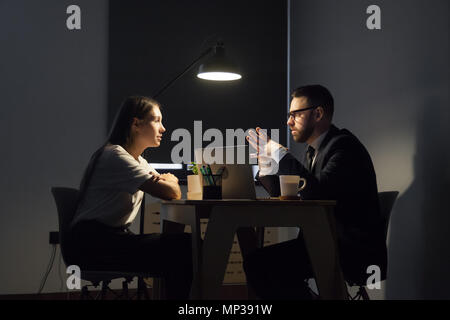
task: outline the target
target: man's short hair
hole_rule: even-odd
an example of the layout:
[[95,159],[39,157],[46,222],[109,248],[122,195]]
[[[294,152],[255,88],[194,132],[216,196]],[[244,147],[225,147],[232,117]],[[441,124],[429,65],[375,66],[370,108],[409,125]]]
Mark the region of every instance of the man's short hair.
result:
[[308,102],[308,107],[315,107],[322,106],[324,110],[326,117],[331,120],[334,112],[334,101],[333,97],[328,89],[323,86],[319,85],[307,85],[298,88],[293,91],[292,96],[294,98],[302,97],[306,97]]

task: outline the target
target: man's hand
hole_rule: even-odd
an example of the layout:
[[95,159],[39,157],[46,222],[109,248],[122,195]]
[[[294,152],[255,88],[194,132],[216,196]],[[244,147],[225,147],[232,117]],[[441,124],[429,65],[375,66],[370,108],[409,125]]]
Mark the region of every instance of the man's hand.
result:
[[272,156],[275,152],[277,150],[284,147],[280,144],[268,138],[267,134],[260,127],[256,127],[256,132],[252,130],[249,131],[249,135],[246,138],[249,143],[258,153],[249,155],[254,158],[257,157],[259,164],[269,164],[272,160]]

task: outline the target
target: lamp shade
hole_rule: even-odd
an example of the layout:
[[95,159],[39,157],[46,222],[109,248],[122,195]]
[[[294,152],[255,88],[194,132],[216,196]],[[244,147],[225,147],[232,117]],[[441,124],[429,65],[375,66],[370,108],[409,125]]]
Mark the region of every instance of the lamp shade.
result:
[[220,81],[229,81],[241,79],[242,77],[238,70],[236,66],[226,59],[225,52],[223,45],[217,45],[214,49],[214,54],[206,61],[199,68],[197,76],[199,78],[207,80]]

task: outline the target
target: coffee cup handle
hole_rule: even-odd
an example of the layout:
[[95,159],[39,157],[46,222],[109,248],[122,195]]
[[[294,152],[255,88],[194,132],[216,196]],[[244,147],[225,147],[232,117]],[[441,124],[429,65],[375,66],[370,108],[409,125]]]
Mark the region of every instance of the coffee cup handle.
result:
[[303,181],[303,185],[300,187],[298,189],[299,193],[301,191],[306,187],[307,183],[305,178],[300,178],[300,181]]

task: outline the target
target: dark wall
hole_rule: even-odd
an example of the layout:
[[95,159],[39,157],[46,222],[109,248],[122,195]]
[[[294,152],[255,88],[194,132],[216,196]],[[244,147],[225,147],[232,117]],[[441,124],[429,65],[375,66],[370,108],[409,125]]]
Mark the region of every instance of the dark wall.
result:
[[[291,88],[308,83],[320,83],[328,87],[334,95],[336,106],[334,123],[340,127],[345,127],[354,132],[368,148],[374,162],[380,191],[399,190],[401,194],[392,213],[389,242],[389,267],[386,285],[386,297],[390,299],[419,298],[450,298],[449,287],[450,251],[450,217],[445,199],[450,189],[450,151],[449,54],[449,2],[445,0],[362,1],[358,0],[333,1],[329,0],[301,1],[291,1]],[[382,30],[373,31],[366,29],[366,8],[373,3],[381,7]],[[291,147],[300,157],[304,146],[291,142]]]
[[[201,80],[196,77],[196,67],[181,78],[158,99],[163,105],[163,122],[168,130],[159,149],[151,151],[150,161],[155,162],[170,162],[170,151],[176,143],[170,141],[171,132],[178,128],[186,128],[193,134],[193,120],[203,120],[203,131],[209,128],[228,129],[241,128],[245,130],[259,125],[264,128],[280,128],[285,122],[286,80],[287,7],[285,1],[206,1],[165,1],[110,1],[109,73],[109,126],[124,97],[131,94],[152,95],[196,58],[210,45],[215,43],[212,36],[216,35],[224,40],[228,57],[238,65],[243,75],[241,80],[226,83]],[[281,142],[286,143],[286,134],[281,132]]]
[[[106,0],[96,1],[80,0],[75,3],[81,7],[81,30],[69,31],[66,26],[66,9],[73,1],[58,0],[32,1],[28,0],[1,0],[0,5],[0,135],[2,139],[0,193],[0,294],[36,293],[47,266],[52,248],[48,243],[49,231],[58,230],[56,207],[49,188],[55,186],[78,187],[83,172],[92,153],[105,139],[107,85],[107,26],[108,4]],[[59,249],[56,260],[43,292],[63,291],[64,262],[58,275]]]

